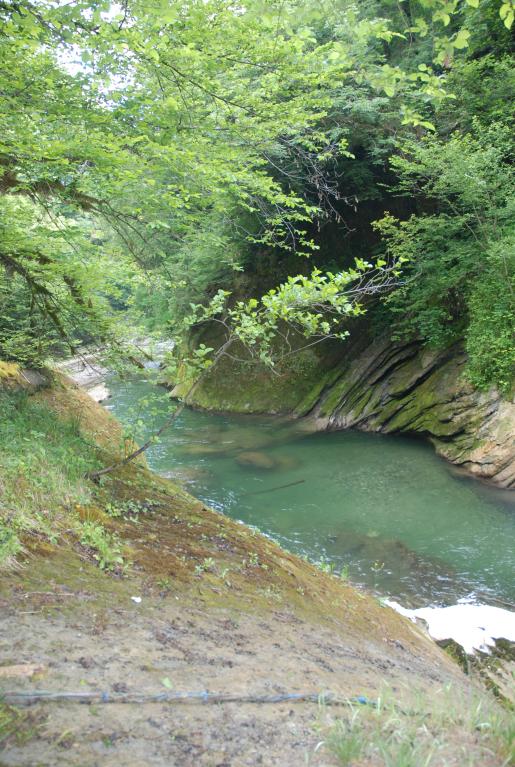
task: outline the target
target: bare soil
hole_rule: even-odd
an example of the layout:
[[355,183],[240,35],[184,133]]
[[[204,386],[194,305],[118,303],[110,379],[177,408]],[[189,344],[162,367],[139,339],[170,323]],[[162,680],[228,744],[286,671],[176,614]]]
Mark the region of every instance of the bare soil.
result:
[[[167,690],[170,683],[177,690],[262,694],[333,691],[344,696],[365,695],[374,698],[385,681],[402,695],[407,688],[439,686],[460,675],[450,661],[423,638],[406,637],[406,626],[385,624],[381,637],[371,624],[370,636],[357,637],[346,631],[341,616],[331,625],[318,625],[283,604],[272,604],[267,612],[210,605],[200,580],[197,598],[180,596],[171,589],[159,594],[131,579],[99,594],[91,591],[91,575],[85,567],[85,588],[73,590],[57,576],[50,581],[19,574],[4,594],[0,663],[38,663],[47,669],[35,679],[10,679],[9,690],[99,691],[149,693]],[[1,758],[4,765],[207,765],[287,765],[328,763],[326,756],[312,754],[317,741],[317,706],[312,704],[109,704],[93,705],[46,703],[30,708],[37,722],[26,742],[9,741]],[[131,601],[132,590],[142,597],[140,605]]]

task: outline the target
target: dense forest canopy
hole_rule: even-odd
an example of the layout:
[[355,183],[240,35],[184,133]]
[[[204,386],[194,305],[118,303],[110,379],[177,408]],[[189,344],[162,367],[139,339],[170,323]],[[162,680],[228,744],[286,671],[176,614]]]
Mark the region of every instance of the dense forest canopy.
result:
[[[224,0],[84,1],[36,0],[29,2],[0,1],[0,357],[40,365],[50,354],[63,353],[84,343],[99,343],[118,350],[128,327],[178,336],[182,323],[225,314],[245,343],[267,346],[279,322],[291,323],[307,337],[344,336],[346,318],[364,311],[357,286],[381,298],[367,303],[378,327],[440,347],[463,339],[469,353],[469,374],[475,385],[511,387],[514,362],[514,276],[513,115],[509,112],[515,89],[512,50],[513,0],[371,0],[357,4],[343,0],[251,0],[238,4]],[[254,275],[245,288],[241,273]]]

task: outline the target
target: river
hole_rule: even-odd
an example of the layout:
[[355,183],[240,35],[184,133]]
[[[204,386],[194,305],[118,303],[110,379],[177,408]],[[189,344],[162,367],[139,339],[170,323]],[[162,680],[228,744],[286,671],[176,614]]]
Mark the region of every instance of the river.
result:
[[[175,423],[147,453],[150,468],[185,484],[190,492],[218,511],[257,527],[289,549],[356,583],[408,606],[449,605],[463,599],[514,609],[515,599],[513,564],[515,560],[515,493],[489,487],[468,477],[458,476],[455,469],[435,455],[430,445],[421,440],[353,432],[305,434],[300,424],[276,418],[212,414],[186,409]],[[161,423],[170,406],[162,395],[157,403],[153,400],[159,389],[151,380],[140,379],[123,382],[110,380],[111,397],[105,404],[121,421],[139,419],[146,437]]]

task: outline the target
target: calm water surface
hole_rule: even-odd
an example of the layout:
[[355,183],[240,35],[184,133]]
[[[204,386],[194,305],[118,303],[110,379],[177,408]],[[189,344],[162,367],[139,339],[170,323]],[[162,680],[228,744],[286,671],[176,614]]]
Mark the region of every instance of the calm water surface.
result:
[[[463,596],[515,609],[515,493],[493,489],[459,475],[424,442],[405,438],[349,432],[304,434],[298,424],[265,417],[217,415],[187,410],[146,454],[152,469],[186,483],[189,490],[209,505],[235,519],[254,525],[290,550],[348,573],[349,579],[410,606],[454,603]],[[151,381],[110,382],[112,398],[105,404],[121,421],[139,415],[149,435],[161,422],[168,405],[146,402],[157,390]]]

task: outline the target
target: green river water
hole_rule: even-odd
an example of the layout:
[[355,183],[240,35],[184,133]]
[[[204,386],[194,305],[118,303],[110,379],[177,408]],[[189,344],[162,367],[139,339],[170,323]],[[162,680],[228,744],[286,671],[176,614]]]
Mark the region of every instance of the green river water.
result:
[[[223,415],[186,410],[147,454],[149,465],[157,472],[183,481],[190,492],[218,511],[255,526],[290,550],[320,562],[351,580],[410,606],[451,604],[464,597],[513,609],[515,602],[515,493],[495,489],[456,474],[455,469],[436,456],[430,444],[415,439],[350,432],[306,434],[299,424],[275,418]],[[161,423],[168,406],[163,402],[151,404],[145,401],[157,391],[152,381],[109,382],[111,397],[105,405],[122,421],[139,416],[148,435]]]

